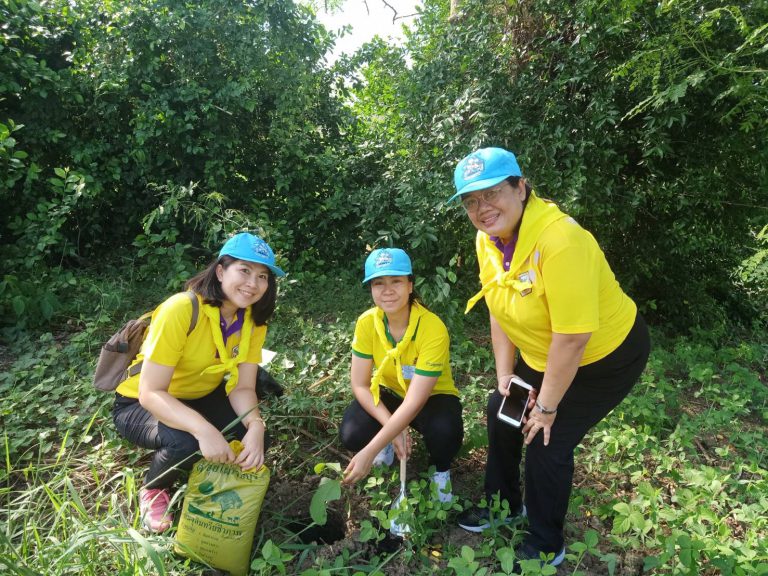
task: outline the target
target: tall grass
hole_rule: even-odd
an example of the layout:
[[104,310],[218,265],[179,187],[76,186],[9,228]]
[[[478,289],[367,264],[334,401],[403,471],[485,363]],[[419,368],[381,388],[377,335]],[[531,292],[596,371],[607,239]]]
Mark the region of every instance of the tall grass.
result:
[[166,543],[160,538],[152,538],[140,533],[133,505],[137,488],[133,471],[130,467],[112,474],[98,462],[99,452],[89,445],[77,443],[50,458],[42,455],[36,461],[11,465],[13,458],[7,441],[5,447],[6,467],[2,476],[3,526],[0,536],[0,564],[12,574],[79,574],[86,575],[121,574],[164,574],[168,572],[165,565],[168,554]]

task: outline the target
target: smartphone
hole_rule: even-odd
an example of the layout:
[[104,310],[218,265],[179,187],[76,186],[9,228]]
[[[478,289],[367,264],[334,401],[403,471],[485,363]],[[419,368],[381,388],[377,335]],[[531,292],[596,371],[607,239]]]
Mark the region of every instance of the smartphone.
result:
[[507,389],[510,393],[509,396],[505,396],[498,411],[497,416],[500,420],[515,427],[520,427],[527,410],[529,396],[532,386],[528,384],[518,377],[513,375],[507,385]]

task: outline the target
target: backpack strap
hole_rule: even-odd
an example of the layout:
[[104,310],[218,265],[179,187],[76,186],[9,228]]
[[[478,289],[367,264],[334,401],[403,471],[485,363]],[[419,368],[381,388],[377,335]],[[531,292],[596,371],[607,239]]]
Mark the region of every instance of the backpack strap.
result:
[[[199,315],[199,302],[195,293],[191,290],[184,293],[190,298],[192,306],[192,315],[190,321],[190,325],[187,332],[187,336],[189,336],[196,326]],[[131,366],[126,371],[126,379],[140,373],[143,365],[143,360]],[[148,312],[140,318],[143,319],[151,316],[153,312]]]

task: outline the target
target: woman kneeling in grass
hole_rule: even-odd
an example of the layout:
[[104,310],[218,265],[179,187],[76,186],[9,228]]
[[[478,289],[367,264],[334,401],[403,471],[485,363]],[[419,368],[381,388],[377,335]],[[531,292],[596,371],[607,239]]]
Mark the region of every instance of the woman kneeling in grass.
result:
[[352,347],[351,384],[355,399],[345,412],[340,430],[341,442],[350,450],[357,451],[344,472],[345,483],[353,483],[367,476],[374,464],[392,464],[395,453],[399,459],[407,459],[411,451],[410,436],[401,433],[411,426],[422,434],[429,456],[429,464],[436,468],[432,478],[438,498],[444,502],[451,502],[450,466],[463,441],[462,406],[451,374],[448,331],[442,321],[422,304],[414,290],[414,279],[410,258],[402,249],[376,249],[367,257],[363,283],[369,285],[375,306],[358,317]]
[[[265,426],[259,412],[256,384],[268,320],[274,312],[277,290],[275,276],[284,276],[284,272],[276,266],[274,253],[260,237],[242,232],[226,242],[215,261],[187,283],[186,287],[192,294],[176,293],[155,309],[141,352],[128,373],[137,372],[118,386],[112,418],[119,433],[135,445],[155,450],[139,496],[142,521],[148,529],[160,533],[172,525],[172,517],[168,512],[171,489],[181,470],[189,470],[199,455],[213,462],[235,463],[243,469],[258,468],[264,463]],[[236,458],[221,430],[241,415],[242,419],[231,431],[243,442],[243,450]],[[224,372],[230,372],[229,380],[222,380]],[[194,323],[196,308],[199,312]]]

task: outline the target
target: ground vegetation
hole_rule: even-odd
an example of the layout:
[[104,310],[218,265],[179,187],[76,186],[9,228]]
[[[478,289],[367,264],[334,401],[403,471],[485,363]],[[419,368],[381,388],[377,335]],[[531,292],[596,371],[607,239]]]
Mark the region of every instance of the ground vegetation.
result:
[[[653,326],[654,347],[649,366],[632,394],[580,447],[576,485],[568,518],[568,561],[558,574],[768,574],[766,455],[768,328],[768,114],[768,5],[764,2],[599,0],[428,0],[402,47],[377,39],[331,64],[325,57],[336,36],[319,25],[310,6],[289,1],[128,1],[0,0],[0,422],[3,458],[0,480],[0,570],[13,574],[201,574],[207,569],[172,555],[170,538],[142,533],[134,505],[147,454],[126,448],[110,425],[110,396],[92,390],[90,380],[101,343],[128,318],[149,310],[209,261],[229,233],[248,229],[267,238],[287,272],[267,345],[279,354],[270,368],[287,390],[263,409],[276,442],[270,458],[273,478],[254,547],[252,574],[508,574],[523,524],[471,537],[453,528],[455,514],[481,491],[485,440],[484,405],[494,372],[484,311],[463,316],[465,298],[477,290],[472,229],[458,206],[448,206],[454,163],[477,146],[500,145],[514,150],[536,191],[555,200],[596,236],[621,282]],[[413,257],[420,295],[450,325],[454,372],[465,404],[466,441],[453,478],[456,501],[451,506],[432,503],[419,444],[408,478],[414,534],[401,546],[387,537],[399,484],[392,470],[377,470],[365,486],[338,490],[338,469],[349,457],[336,438],[342,412],[349,400],[349,346],[355,319],[371,302],[358,280],[367,250],[390,245],[405,247]]]

